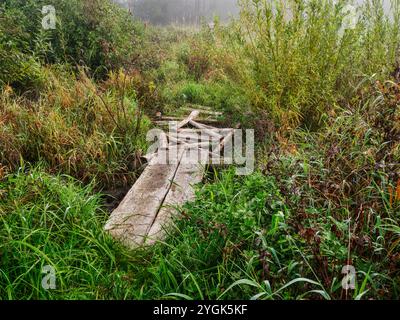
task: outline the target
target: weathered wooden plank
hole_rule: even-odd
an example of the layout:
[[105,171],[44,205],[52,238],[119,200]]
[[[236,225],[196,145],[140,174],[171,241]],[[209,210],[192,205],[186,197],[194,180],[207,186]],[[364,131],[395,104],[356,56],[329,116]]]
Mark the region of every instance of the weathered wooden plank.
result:
[[179,130],[178,132],[168,136],[170,140],[171,141],[175,141],[173,142],[180,141],[186,143],[190,143],[201,142],[210,141],[210,138],[215,138],[213,139],[219,141],[223,136],[218,134],[218,130],[214,130],[212,131],[205,129],[201,129],[203,130],[187,130],[183,131]]
[[170,144],[179,144],[186,145],[186,142],[180,139],[179,139],[174,135],[168,135],[168,137]]
[[150,161],[156,157],[157,155],[158,150],[164,150],[168,148],[168,138],[165,132],[160,132],[160,133],[158,136],[158,148],[156,152],[146,154],[143,158],[146,159],[147,162],[150,163]]
[[222,116],[223,114],[222,112],[212,111],[211,109],[197,108],[198,107],[194,108],[183,107],[185,108],[181,108],[181,110],[190,111],[190,112],[194,110],[199,110],[201,114],[205,114],[215,116]]
[[[157,121],[173,121],[180,122],[184,120],[186,120],[186,118],[170,116],[164,116],[154,119]],[[199,118],[196,119],[199,121],[218,122],[215,118],[210,115],[206,116],[203,116]],[[192,110],[199,112],[200,115],[201,113],[203,113],[198,110]]]
[[188,122],[190,123],[188,124],[190,124],[195,127],[199,129],[217,129],[209,125],[202,123],[197,122],[193,120],[192,120]]
[[[175,177],[180,161],[175,164],[150,164],[145,170],[120,204],[116,210],[114,210],[105,226],[105,230],[131,248],[143,244],[145,238],[158,213],[159,209],[164,201],[167,194]],[[179,161],[184,153],[184,149],[180,147],[178,155]]]
[[[202,122],[202,124],[216,125],[220,122],[218,120],[212,119],[199,119],[197,120]],[[170,121],[162,120],[154,120],[153,123],[159,126],[164,127],[168,127],[170,123]],[[214,128],[215,127],[209,126],[207,127],[212,128]]]
[[[210,157],[217,158],[220,165],[225,161],[219,157],[221,151],[232,137],[234,129],[217,129],[211,126],[194,121],[201,112],[212,115],[217,114],[209,110],[193,110],[187,118],[179,122],[177,126],[177,135],[169,136],[163,133],[159,138],[159,148],[157,152],[145,156],[149,163],[146,169],[111,216],[105,227],[110,234],[128,246],[133,247],[152,244],[164,238],[172,218],[177,212],[176,207],[194,198],[194,184],[200,183],[204,175],[204,165],[210,164]],[[161,125],[170,126],[168,121],[156,121]],[[197,129],[182,129],[189,124]],[[179,119],[171,117],[165,117],[159,120],[175,119]],[[212,141],[213,145],[213,152],[209,149]],[[216,122],[214,119],[207,122]]]
[[[145,241],[145,245],[152,245],[155,243],[164,239],[171,225],[172,220],[175,215],[179,213],[178,207],[189,201],[193,200],[195,195],[194,186],[202,181],[204,174],[204,168],[200,163],[196,163],[196,161],[190,161],[189,158],[193,155],[188,154],[183,156],[181,163],[177,171],[174,181],[156,218],[150,229]],[[208,158],[208,151],[205,150],[201,151],[200,158]]]
[[160,136],[159,137],[159,147],[160,149],[164,149],[167,148],[168,144],[167,134],[166,136],[165,132],[161,132]]
[[216,147],[213,151],[214,153],[218,153],[219,152],[224,148],[225,144],[229,143],[229,142],[232,138],[234,134],[234,130],[232,129],[224,138]]
[[[205,129],[187,128],[182,128],[178,130],[178,133],[198,133],[196,134],[207,133],[203,130]],[[215,133],[222,135],[224,132],[228,132],[232,129],[230,128],[213,128],[211,126],[207,126],[208,128],[212,128],[211,130]]]
[[210,147],[211,143],[207,141],[203,142],[195,143],[186,143],[185,146],[187,148],[195,149],[196,148],[205,148]]
[[177,127],[178,129],[181,128],[186,125],[191,121],[198,117],[200,113],[198,110],[193,110],[195,111],[192,111],[190,115],[185,119],[180,122]]
[[217,132],[216,133],[216,128],[199,123],[195,121],[192,120],[188,122],[195,127],[202,130],[209,135],[218,139],[221,139],[223,136]]

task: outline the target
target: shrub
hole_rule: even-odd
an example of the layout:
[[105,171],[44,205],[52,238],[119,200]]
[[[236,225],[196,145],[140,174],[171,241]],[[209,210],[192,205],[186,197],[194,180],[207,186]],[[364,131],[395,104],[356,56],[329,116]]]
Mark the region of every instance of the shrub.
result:
[[302,124],[315,129],[320,125],[321,116],[334,109],[340,104],[346,104],[354,95],[354,89],[363,77],[377,74],[380,79],[385,78],[395,65],[400,33],[398,27],[400,16],[399,7],[394,5],[390,16],[384,14],[382,2],[376,1],[365,1],[363,6],[359,9],[360,15],[356,28],[343,31],[345,13],[344,6],[349,1],[270,1],[244,0],[241,5],[242,11],[240,19],[226,27],[216,25],[216,47],[221,54],[216,63],[224,68],[234,82],[238,82],[243,87],[256,114],[264,113],[280,125],[283,130],[296,127]]
[[[56,10],[57,18],[56,30],[43,30],[41,22],[43,17],[41,13],[42,6],[49,4],[43,0],[7,0],[2,3],[0,9],[6,17],[0,20],[0,28],[5,33],[0,40],[4,42],[11,42],[24,53],[34,52],[42,61],[51,63],[62,62],[68,62],[89,67],[93,73],[99,76],[104,76],[111,70],[118,69],[131,61],[135,48],[139,43],[141,29],[128,13],[110,1],[104,0],[56,0],[52,2]],[[15,28],[7,25],[12,17]]]
[[51,172],[62,172],[88,182],[96,177],[100,186],[112,187],[130,183],[135,179],[140,163],[140,156],[145,147],[145,135],[149,122],[138,110],[135,91],[133,87],[133,77],[123,73],[112,73],[107,81],[98,86],[82,71],[77,77],[67,69],[60,67],[53,67],[46,70],[47,83],[38,100],[33,102],[21,97],[16,97],[4,91],[0,98],[0,162],[11,169],[17,169],[20,158],[32,163],[43,161]]
[[0,74],[0,89],[6,85],[9,85],[21,92],[23,91],[36,90],[41,88],[45,79],[40,65],[33,57],[23,53],[17,49],[4,46],[3,47],[0,42],[0,68],[2,71]]

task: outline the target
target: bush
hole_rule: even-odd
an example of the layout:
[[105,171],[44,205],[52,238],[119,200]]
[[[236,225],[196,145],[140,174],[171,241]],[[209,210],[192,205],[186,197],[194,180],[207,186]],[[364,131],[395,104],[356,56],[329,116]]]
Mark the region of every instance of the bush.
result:
[[22,19],[20,12],[17,10],[4,10],[4,4],[0,8],[0,68],[2,71],[0,74],[0,88],[6,85],[11,85],[16,89],[21,91],[25,90],[26,91],[40,87],[43,77],[41,70],[40,65],[32,55],[28,53],[27,42],[29,34],[24,30],[22,25],[18,23],[20,18]]
[[140,163],[140,157],[146,146],[145,135],[150,122],[138,111],[133,76],[119,72],[110,74],[109,79],[98,86],[81,71],[78,77],[64,68],[54,66],[46,71],[47,80],[45,87],[37,101],[33,102],[20,97],[15,97],[12,92],[4,91],[0,97],[0,163],[14,170],[18,167],[20,158],[33,163],[43,161],[51,172],[62,172],[73,176],[86,182],[96,178],[100,186],[109,187],[125,185],[134,182]]
[[[141,28],[128,13],[110,1],[104,0],[56,0],[51,3],[56,9],[57,21],[56,30],[43,30],[41,8],[49,3],[43,0],[7,0],[2,3],[0,10],[4,16],[0,21],[0,28],[4,33],[0,40],[4,43],[12,43],[19,50],[26,54],[34,52],[37,58],[43,62],[52,63],[68,62],[72,64],[84,65],[90,68],[93,73],[99,76],[104,76],[111,70],[115,70],[127,65],[132,59],[135,47],[139,46]],[[13,20],[10,26],[9,24],[11,19]]]
[[394,66],[400,37],[398,25],[400,18],[400,8],[394,5],[390,17],[384,14],[382,2],[376,1],[365,1],[363,7],[359,8],[360,16],[356,28],[343,31],[345,14],[344,6],[348,1],[272,1],[243,0],[241,18],[228,27],[216,26],[216,48],[220,53],[216,63],[224,69],[231,79],[243,87],[255,113],[274,120],[283,130],[305,125],[311,128],[319,128],[321,116],[334,109],[341,103],[344,108],[354,95],[354,90],[363,77],[377,74],[380,79],[385,79]]
[[41,88],[45,79],[40,65],[33,57],[23,53],[17,49],[0,45],[0,68],[2,71],[0,74],[0,88],[9,85],[20,92],[32,90],[37,90]]

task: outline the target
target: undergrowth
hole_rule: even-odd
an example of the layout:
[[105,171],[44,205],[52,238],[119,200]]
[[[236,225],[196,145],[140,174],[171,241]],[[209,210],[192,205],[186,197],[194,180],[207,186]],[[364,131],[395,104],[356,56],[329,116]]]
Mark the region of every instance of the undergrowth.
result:
[[[220,24],[217,18],[213,27],[205,25],[202,29],[145,26],[107,1],[54,1],[59,13],[56,30],[43,31],[40,26],[42,1],[5,0],[0,8],[0,299],[390,299],[399,299],[400,229],[400,136],[399,1],[393,0],[389,16],[385,15],[380,1],[365,1],[355,27],[344,30],[345,6],[352,1],[286,1],[242,0],[242,15],[228,24]],[[145,134],[151,126],[149,116],[187,112],[185,108],[204,105],[224,113],[223,120],[228,127],[241,121],[243,128],[255,128],[257,141],[257,171],[246,177],[235,176],[232,168],[211,175],[212,179],[198,187],[196,199],[181,208],[164,241],[150,248],[126,249],[102,231],[108,216],[104,196],[98,192],[132,185],[143,167],[142,156],[146,149]],[[347,265],[354,266],[356,273],[355,290],[342,290],[343,267]],[[53,266],[56,273],[56,290],[44,290],[42,267]]]

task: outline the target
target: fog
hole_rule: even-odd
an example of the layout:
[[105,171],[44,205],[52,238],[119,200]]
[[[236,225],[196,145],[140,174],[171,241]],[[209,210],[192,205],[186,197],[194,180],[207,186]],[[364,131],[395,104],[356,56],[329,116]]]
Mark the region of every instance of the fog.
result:
[[168,24],[172,23],[181,24],[198,24],[202,21],[211,22],[215,16],[219,16],[222,21],[228,20],[232,16],[238,15],[239,9],[236,0],[116,0],[114,1],[122,5],[134,13],[134,15],[145,21],[155,24]]
[[[202,21],[211,22],[215,16],[219,16],[222,21],[227,21],[230,17],[235,16],[239,13],[238,0],[113,0],[128,9],[137,17],[153,24],[159,24],[163,25],[168,24],[198,24]],[[382,0],[385,6],[386,12],[390,12],[390,0]],[[358,5],[362,4],[366,0],[354,0],[354,3]]]

